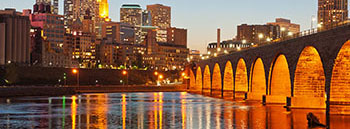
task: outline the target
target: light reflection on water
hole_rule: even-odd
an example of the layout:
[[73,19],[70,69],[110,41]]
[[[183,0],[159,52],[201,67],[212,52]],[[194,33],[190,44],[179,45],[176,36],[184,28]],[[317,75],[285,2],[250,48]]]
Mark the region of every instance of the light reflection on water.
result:
[[[178,129],[182,128],[191,129],[280,129],[300,129],[307,128],[306,113],[312,112],[319,117],[322,123],[326,123],[324,110],[297,110],[287,111],[281,106],[265,106],[255,103],[235,102],[229,101],[181,92],[156,93],[124,93],[102,94],[88,94],[72,96],[54,97],[27,97],[7,99],[0,99],[0,128],[46,128],[87,129],[105,129],[109,128],[114,129]],[[331,116],[331,128],[337,129],[349,127],[350,116]]]

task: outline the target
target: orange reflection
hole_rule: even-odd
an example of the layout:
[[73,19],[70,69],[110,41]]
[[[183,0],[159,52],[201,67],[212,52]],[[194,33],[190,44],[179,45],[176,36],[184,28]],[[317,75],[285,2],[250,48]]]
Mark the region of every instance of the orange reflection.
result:
[[182,92],[180,97],[181,99],[181,107],[182,121],[182,128],[185,129],[186,127],[186,92]]
[[76,101],[77,97],[76,96],[72,96],[71,112],[72,125],[72,129],[75,129],[76,127],[76,120],[77,106]]
[[223,128],[228,129],[233,129],[234,127],[233,120],[234,120],[232,104],[226,104],[228,103],[224,104],[224,114],[223,112],[224,117],[224,121],[225,127]]
[[163,93],[159,93],[159,129],[162,129],[162,123],[163,121],[162,122],[163,118],[162,119],[163,111]]
[[122,94],[122,125],[123,129],[127,128],[126,127],[126,112],[127,114],[126,109],[126,103],[127,105],[126,99],[126,95],[124,94]]

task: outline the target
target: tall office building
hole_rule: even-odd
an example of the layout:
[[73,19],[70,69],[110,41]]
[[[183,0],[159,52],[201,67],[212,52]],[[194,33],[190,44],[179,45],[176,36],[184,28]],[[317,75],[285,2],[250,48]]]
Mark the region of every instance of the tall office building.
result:
[[0,10],[0,65],[3,65],[9,63],[19,63],[21,64],[30,63],[30,21],[28,17],[29,16],[22,16],[22,13],[16,12],[16,10],[14,9],[6,9],[4,10]]
[[162,5],[163,4],[156,4],[152,5],[147,5],[147,10],[151,13],[152,19],[152,26],[156,26],[160,28],[161,29],[166,29],[171,27],[171,7]]
[[348,0],[318,0],[318,23],[323,25],[321,26],[325,28],[331,28],[329,27],[334,26],[348,19]]
[[37,5],[38,4],[42,3],[51,5],[51,12],[54,14],[58,14],[59,8],[58,10],[59,5],[58,0],[36,0]]
[[143,11],[140,5],[136,4],[123,4],[121,8],[120,9],[120,22],[128,24],[134,26],[135,30],[135,43],[139,44],[142,42],[141,39],[141,34],[142,32],[141,27],[143,23],[143,19],[142,21],[143,15]]

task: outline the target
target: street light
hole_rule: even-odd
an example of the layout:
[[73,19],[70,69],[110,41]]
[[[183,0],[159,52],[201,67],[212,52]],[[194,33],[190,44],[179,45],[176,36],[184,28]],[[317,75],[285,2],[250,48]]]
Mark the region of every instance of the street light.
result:
[[258,36],[259,40],[259,43],[261,43],[261,39],[265,36],[264,35],[260,33]]
[[77,75],[77,86],[79,87],[80,86],[79,77],[79,70],[74,68],[73,70],[72,68],[72,73]]
[[[122,74],[123,75],[125,76],[125,74],[127,79],[126,82],[127,86],[128,84],[128,73],[125,69],[124,71],[123,69]],[[124,83],[123,84],[124,86]]]

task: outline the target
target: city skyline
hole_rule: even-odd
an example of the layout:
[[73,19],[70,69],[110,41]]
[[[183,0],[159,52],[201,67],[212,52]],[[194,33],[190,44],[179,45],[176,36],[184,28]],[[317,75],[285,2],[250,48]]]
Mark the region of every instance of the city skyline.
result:
[[[274,21],[274,19],[279,17],[291,19],[293,23],[301,24],[301,30],[306,30],[311,28],[311,19],[312,15],[317,16],[317,0],[307,1],[298,0],[290,1],[281,1],[277,0],[265,1],[238,1],[240,2],[228,1],[214,2],[207,0],[202,1],[199,4],[195,2],[182,0],[176,1],[171,1],[151,0],[147,1],[137,0],[125,0],[123,1],[109,0],[110,18],[114,21],[119,21],[120,9],[121,5],[127,3],[136,3],[141,5],[144,10],[147,5],[159,3],[172,7],[172,26],[176,26],[180,28],[188,28],[188,46],[192,49],[197,49],[204,53],[208,43],[216,40],[216,30],[218,27],[222,29],[222,40],[232,39],[237,33],[236,31],[237,25],[245,23],[252,24],[263,24]],[[19,12],[23,9],[31,9],[33,4],[36,2],[32,0],[24,2],[19,0],[4,0],[0,5],[1,9],[15,7]],[[59,0],[59,14],[63,14],[63,0]],[[241,10],[245,10],[244,14]],[[221,21],[217,19],[224,19]],[[20,2],[23,4],[18,4]]]

